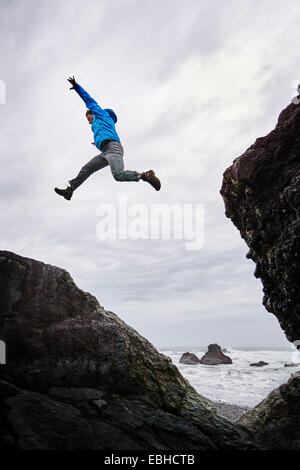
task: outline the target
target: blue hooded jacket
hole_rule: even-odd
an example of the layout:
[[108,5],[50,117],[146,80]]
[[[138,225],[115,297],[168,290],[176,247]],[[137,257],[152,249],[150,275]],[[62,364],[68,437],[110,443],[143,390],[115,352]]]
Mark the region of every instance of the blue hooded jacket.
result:
[[102,109],[92,97],[77,83],[73,86],[75,90],[84,101],[88,109],[91,110],[94,115],[94,118],[92,122],[92,130],[94,134],[94,140],[96,147],[100,150],[100,146],[103,140],[112,138],[120,143],[120,139],[115,128],[115,124],[117,121],[117,117],[113,110],[109,109]]

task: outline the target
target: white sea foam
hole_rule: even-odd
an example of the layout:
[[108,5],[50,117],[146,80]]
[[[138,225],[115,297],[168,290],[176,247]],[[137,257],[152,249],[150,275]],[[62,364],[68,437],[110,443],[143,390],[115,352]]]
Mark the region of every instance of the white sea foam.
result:
[[[205,396],[212,400],[253,407],[268,395],[272,390],[288,380],[292,373],[300,369],[300,367],[284,367],[284,363],[300,363],[300,352],[294,349],[288,350],[281,350],[245,349],[241,350],[230,347],[226,347],[225,354],[232,358],[233,364],[229,365],[208,366],[206,365],[188,365],[180,364],[179,360],[183,352],[189,351],[197,355],[200,360],[206,349],[202,348],[172,348],[160,350],[163,354],[170,357],[181,373],[201,395]],[[250,363],[254,363],[261,360],[269,364],[263,367],[256,367],[250,366]]]

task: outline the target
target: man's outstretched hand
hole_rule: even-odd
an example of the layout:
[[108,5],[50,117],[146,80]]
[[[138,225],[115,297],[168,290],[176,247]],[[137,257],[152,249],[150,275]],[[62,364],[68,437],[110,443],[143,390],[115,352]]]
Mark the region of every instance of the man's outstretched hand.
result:
[[76,81],[74,75],[73,77],[69,77],[68,80],[72,85],[72,88],[71,86],[70,90],[74,89],[75,84],[76,86]]

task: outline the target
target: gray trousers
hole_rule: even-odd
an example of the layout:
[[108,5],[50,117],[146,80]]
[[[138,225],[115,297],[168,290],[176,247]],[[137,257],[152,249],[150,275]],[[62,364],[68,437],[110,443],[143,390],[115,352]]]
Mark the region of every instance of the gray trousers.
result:
[[87,163],[82,167],[77,177],[69,181],[72,190],[74,190],[80,186],[90,175],[99,170],[109,165],[113,176],[117,181],[138,181],[136,171],[124,170],[124,163],[123,158],[124,150],[122,146],[119,142],[115,141],[110,141],[105,147],[103,152],[98,155],[94,157]]

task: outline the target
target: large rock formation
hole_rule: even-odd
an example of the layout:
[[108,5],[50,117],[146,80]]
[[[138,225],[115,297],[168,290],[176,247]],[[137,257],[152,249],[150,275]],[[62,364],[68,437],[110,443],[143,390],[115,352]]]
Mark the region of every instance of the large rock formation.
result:
[[[267,310],[276,316],[288,339],[298,343],[300,339],[300,214],[300,105],[292,103],[281,112],[275,129],[266,136],[257,139],[224,173],[223,183],[220,191],[225,203],[226,214],[239,230],[249,249],[246,256],[256,263],[254,275],[262,281],[264,294],[263,303]],[[253,431],[265,444],[270,449],[300,449],[299,423],[300,419],[300,384],[299,375],[294,375],[288,382],[272,392],[268,397],[242,417],[239,421]]]
[[246,426],[254,432],[264,443],[268,449],[281,450],[300,450],[300,372],[293,375],[286,384],[281,385],[278,389],[273,390],[268,396],[252,410],[248,411],[240,418],[238,422]]
[[227,215],[237,227],[249,248],[247,256],[257,264],[254,275],[262,281],[264,294],[263,303],[267,310],[276,315],[287,337],[291,341],[300,340],[300,185],[300,105],[292,103],[281,112],[276,127],[267,135],[258,139],[239,157],[235,159],[232,165],[225,171],[221,191],[224,201]]
[[208,347],[208,351],[204,354],[200,360],[200,363],[206,365],[211,365],[228,364],[232,364],[232,362],[231,358],[223,353],[220,346],[217,344],[210,344]]
[[0,339],[4,340],[7,348],[6,365],[0,365],[0,447],[24,449],[166,449],[252,449],[263,445],[256,442],[251,432],[242,426],[230,422],[215,413],[211,402],[198,394],[181,375],[170,359],[161,354],[146,340],[113,313],[104,309],[93,296],[79,289],[65,270],[8,252],[0,251]]

